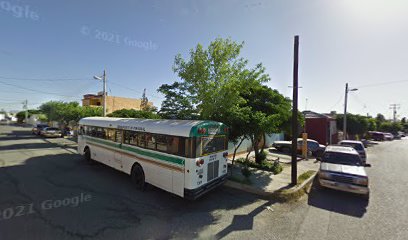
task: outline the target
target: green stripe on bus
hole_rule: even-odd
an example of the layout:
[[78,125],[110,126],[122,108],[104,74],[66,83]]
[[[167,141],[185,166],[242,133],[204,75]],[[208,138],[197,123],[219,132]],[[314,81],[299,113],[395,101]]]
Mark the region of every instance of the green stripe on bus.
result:
[[103,140],[86,137],[89,140],[97,143],[106,145],[112,147],[136,153],[137,154],[153,158],[158,159],[162,161],[168,162],[184,166],[184,159],[168,156],[163,155],[156,153],[154,153],[135,148],[122,145],[121,147],[119,143],[108,142]]

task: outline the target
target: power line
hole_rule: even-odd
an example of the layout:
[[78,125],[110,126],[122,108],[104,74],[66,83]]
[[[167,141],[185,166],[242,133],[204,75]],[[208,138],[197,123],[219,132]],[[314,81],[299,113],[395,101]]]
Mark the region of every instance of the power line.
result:
[[79,81],[88,80],[92,81],[92,79],[90,78],[22,78],[10,77],[0,76],[1,79],[15,80],[28,81]]
[[392,84],[401,83],[408,82],[408,80],[400,80],[398,81],[382,82],[370,84],[363,85],[356,87],[359,88],[373,87],[377,86],[388,85]]
[[0,81],[0,83],[6,85],[11,86],[25,90],[34,92],[39,93],[47,94],[52,95],[65,97],[72,98],[77,98],[77,96],[72,96],[64,95],[59,93],[45,92],[47,91],[37,90],[33,89],[24,87],[18,85],[7,83]]
[[[130,88],[127,86],[125,86],[121,84],[114,82],[110,82],[110,84],[116,85],[120,87],[125,88],[125,89],[137,92],[141,94],[143,94],[143,91],[141,91],[134,89]],[[151,97],[161,100],[164,98],[162,97],[161,97],[151,94],[146,94],[150,97]]]

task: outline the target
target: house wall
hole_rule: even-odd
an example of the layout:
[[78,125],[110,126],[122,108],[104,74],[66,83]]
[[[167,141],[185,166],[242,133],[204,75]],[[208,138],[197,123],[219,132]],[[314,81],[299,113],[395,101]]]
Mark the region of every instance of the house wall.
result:
[[[106,99],[106,111],[107,113],[111,113],[114,111],[124,109],[131,109],[140,110],[141,100],[141,99],[128,98],[112,96],[107,96]],[[98,96],[94,97],[82,99],[82,105],[85,106],[103,106],[103,97],[101,96]],[[152,102],[148,102],[149,107],[150,106],[154,106]]]
[[312,139],[317,141],[321,144],[322,144],[326,145],[329,141],[327,135],[329,134],[328,129],[328,123],[326,118],[306,118],[305,120],[306,130],[309,139]]
[[[267,147],[271,147],[274,141],[277,141],[284,140],[284,134],[282,133],[279,133],[275,134],[270,134],[266,136],[266,142],[265,146]],[[250,151],[252,147],[252,144],[250,140],[246,139],[245,139],[240,146],[237,151],[237,155],[238,153],[242,153]],[[234,151],[235,147],[233,143],[231,142],[229,142],[228,147],[228,151],[229,155],[232,155]]]

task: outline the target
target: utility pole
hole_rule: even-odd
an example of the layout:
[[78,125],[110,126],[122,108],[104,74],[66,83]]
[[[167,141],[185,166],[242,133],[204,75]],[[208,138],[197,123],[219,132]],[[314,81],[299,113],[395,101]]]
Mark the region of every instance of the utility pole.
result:
[[104,69],[103,75],[102,77],[98,76],[96,76],[92,77],[96,80],[102,80],[103,82],[103,117],[107,116],[106,115],[106,72]]
[[103,117],[107,116],[106,115],[106,72],[104,69],[103,76]]
[[25,123],[27,126],[28,118],[28,100],[25,100],[23,103],[23,109],[25,109]]
[[297,34],[294,38],[294,52],[293,75],[293,89],[292,124],[292,139],[291,174],[291,181],[292,185],[296,185],[297,183],[297,147],[298,125],[297,117],[298,111],[298,69],[299,41],[299,37]]
[[397,109],[401,108],[400,107],[400,104],[390,104],[390,109],[394,110],[393,111],[393,122],[395,123],[397,120],[396,115],[397,117]]
[[352,91],[356,91],[358,90],[357,88],[349,89],[348,84],[349,83],[346,83],[345,90],[345,98],[344,107],[343,124],[343,140],[346,140],[347,138],[347,104],[348,92]]

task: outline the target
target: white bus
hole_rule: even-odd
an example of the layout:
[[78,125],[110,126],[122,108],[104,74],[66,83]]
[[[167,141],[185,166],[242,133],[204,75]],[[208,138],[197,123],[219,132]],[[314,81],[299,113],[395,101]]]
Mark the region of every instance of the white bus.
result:
[[97,161],[129,174],[137,187],[143,189],[146,183],[150,184],[185,198],[190,199],[195,199],[212,189],[220,185],[226,180],[227,172],[227,152],[228,142],[227,138],[228,128],[222,123],[211,121],[187,120],[160,120],[144,119],[97,117],[90,117],[79,120],[78,151],[87,162]]

